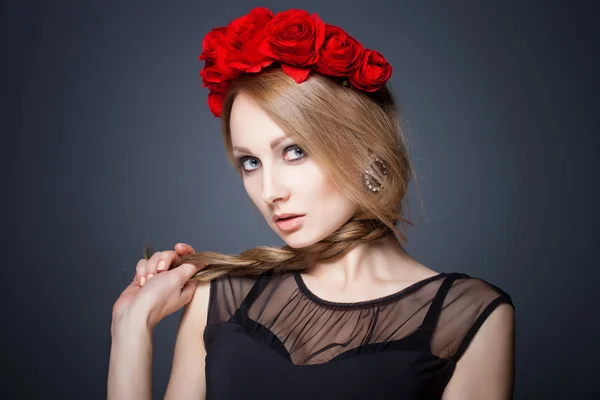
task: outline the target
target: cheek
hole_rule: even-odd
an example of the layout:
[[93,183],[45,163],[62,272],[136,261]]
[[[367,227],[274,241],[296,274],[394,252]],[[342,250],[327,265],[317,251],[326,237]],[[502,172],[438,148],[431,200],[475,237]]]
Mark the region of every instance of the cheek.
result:
[[294,181],[298,183],[294,187],[294,193],[302,194],[305,201],[310,202],[306,205],[310,207],[316,206],[318,211],[320,208],[324,213],[335,212],[337,207],[346,207],[341,204],[347,201],[346,197],[337,187],[325,172],[315,164],[311,163],[312,164],[301,170]]
[[311,199],[320,199],[331,193],[331,183],[327,175],[313,162],[309,161],[293,169],[290,169],[289,182],[292,182],[291,190],[292,196],[295,194],[304,197],[305,202]]
[[261,199],[260,182],[254,179],[250,178],[244,178],[243,183],[247,194],[256,207],[261,211],[266,208],[266,204]]
[[317,200],[324,217],[327,216],[333,224],[337,224],[345,222],[354,212],[356,208],[354,204],[334,183],[326,173],[319,173],[316,180],[319,184],[314,187],[315,199]]

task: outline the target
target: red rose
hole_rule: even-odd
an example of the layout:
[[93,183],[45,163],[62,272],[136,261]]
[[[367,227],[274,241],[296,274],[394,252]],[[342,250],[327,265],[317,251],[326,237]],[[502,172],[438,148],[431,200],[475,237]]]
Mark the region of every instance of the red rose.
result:
[[221,82],[233,79],[241,74],[241,72],[229,66],[224,62],[227,54],[227,46],[228,40],[226,34],[227,32],[226,27],[219,27],[212,30],[203,38],[203,51],[198,58],[205,61],[204,67],[199,74],[202,77],[203,87],[216,84],[220,84]]
[[360,64],[363,51],[363,46],[355,39],[340,28],[335,26],[326,24],[324,43],[320,50],[319,58],[316,65],[317,72],[330,76],[349,76]]
[[200,75],[202,77],[203,87],[213,84],[220,84],[225,81],[229,81],[241,75],[243,72],[229,66],[225,63],[226,51],[222,49],[219,49],[216,54],[216,58],[214,61],[210,60],[206,60],[204,68],[201,70]]
[[209,78],[214,77],[210,74],[215,74],[214,70],[212,71],[209,69],[204,69],[199,73],[202,78],[202,87],[207,87],[209,90],[221,93],[226,93],[230,85],[231,81],[229,80],[223,80],[217,81],[215,78],[214,81],[210,81],[205,78],[205,75],[209,74]]
[[199,60],[210,60],[214,62],[217,56],[217,51],[222,48],[225,42],[224,37],[226,33],[226,27],[218,27],[213,29],[208,33],[207,33],[203,39],[202,44],[203,49],[202,53],[198,57]]
[[227,28],[228,49],[225,62],[229,66],[247,72],[259,72],[265,67],[271,64],[274,60],[259,51],[260,45],[265,39],[264,28],[268,21],[273,20],[273,13],[265,7],[256,7],[247,14],[232,21]]
[[208,104],[209,108],[215,117],[220,117],[222,112],[222,108],[223,102],[225,98],[225,94],[212,91],[210,91],[208,97]]
[[363,54],[360,65],[348,78],[349,82],[358,89],[368,92],[373,92],[383,86],[392,74],[392,68],[388,61],[384,58],[382,54],[374,50],[366,49]]
[[307,78],[310,71],[310,66],[317,62],[319,55],[319,50],[324,41],[325,25],[316,13],[310,15],[306,10],[292,9],[277,14],[265,25],[265,39],[260,48],[262,53],[280,62],[283,70],[299,84]]

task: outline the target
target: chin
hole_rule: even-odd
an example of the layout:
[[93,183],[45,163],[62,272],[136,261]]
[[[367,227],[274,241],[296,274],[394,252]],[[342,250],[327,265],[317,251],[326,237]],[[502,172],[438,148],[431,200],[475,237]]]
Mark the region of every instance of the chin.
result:
[[300,229],[300,230],[288,234],[279,232],[281,238],[289,247],[297,249],[307,247],[321,240],[326,237],[328,233],[324,231],[315,233]]
[[305,221],[305,224],[299,229],[289,232],[282,231],[275,225],[271,225],[271,227],[278,236],[291,248],[298,249],[310,246],[322,240],[335,231],[336,227],[335,225],[327,226],[320,226],[319,229],[309,229],[311,228],[315,228],[306,223],[310,221]]
[[317,242],[317,240],[312,240],[313,238],[301,235],[300,233],[296,238],[293,234],[288,236],[280,236],[289,247],[297,249],[303,248],[311,245]]

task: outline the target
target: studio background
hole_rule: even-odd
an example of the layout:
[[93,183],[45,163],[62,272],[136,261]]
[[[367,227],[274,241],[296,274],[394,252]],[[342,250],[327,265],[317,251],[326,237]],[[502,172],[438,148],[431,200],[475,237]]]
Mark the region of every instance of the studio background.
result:
[[[515,399],[556,399],[587,398],[595,394],[598,352],[598,261],[594,246],[598,240],[598,72],[600,68],[594,2],[560,1],[355,1],[171,2],[147,1],[3,1],[2,6],[2,157],[4,213],[3,218],[2,398],[106,399],[112,305],[132,277],[145,240],[151,240],[159,250],[171,249],[178,240],[192,244],[196,249],[235,253],[259,245],[283,245],[249,200],[235,171],[227,164],[218,120],[211,115],[199,75],[204,62],[198,61],[203,35],[262,4],[277,12],[297,7],[318,13],[325,22],[341,26],[368,47],[380,51],[394,67],[391,82],[409,128],[412,154],[425,211],[416,229],[409,229],[407,251],[433,270],[465,272],[500,286],[513,297],[517,322]],[[153,398],[163,397],[169,377],[180,310],[162,321],[154,331]],[[415,185],[411,186],[411,218],[417,222],[421,211]]]

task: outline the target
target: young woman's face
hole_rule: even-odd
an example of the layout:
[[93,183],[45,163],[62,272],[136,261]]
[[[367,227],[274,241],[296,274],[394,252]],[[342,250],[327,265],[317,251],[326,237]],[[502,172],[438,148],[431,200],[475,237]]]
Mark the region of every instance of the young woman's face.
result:
[[[322,240],[343,225],[356,212],[356,205],[337,188],[323,169],[274,123],[266,113],[256,105],[249,96],[241,93],[236,96],[230,116],[231,136],[234,156],[240,166],[244,184],[246,191],[269,225],[290,247],[301,248]],[[299,219],[277,223],[273,220],[280,214],[304,215]]]

